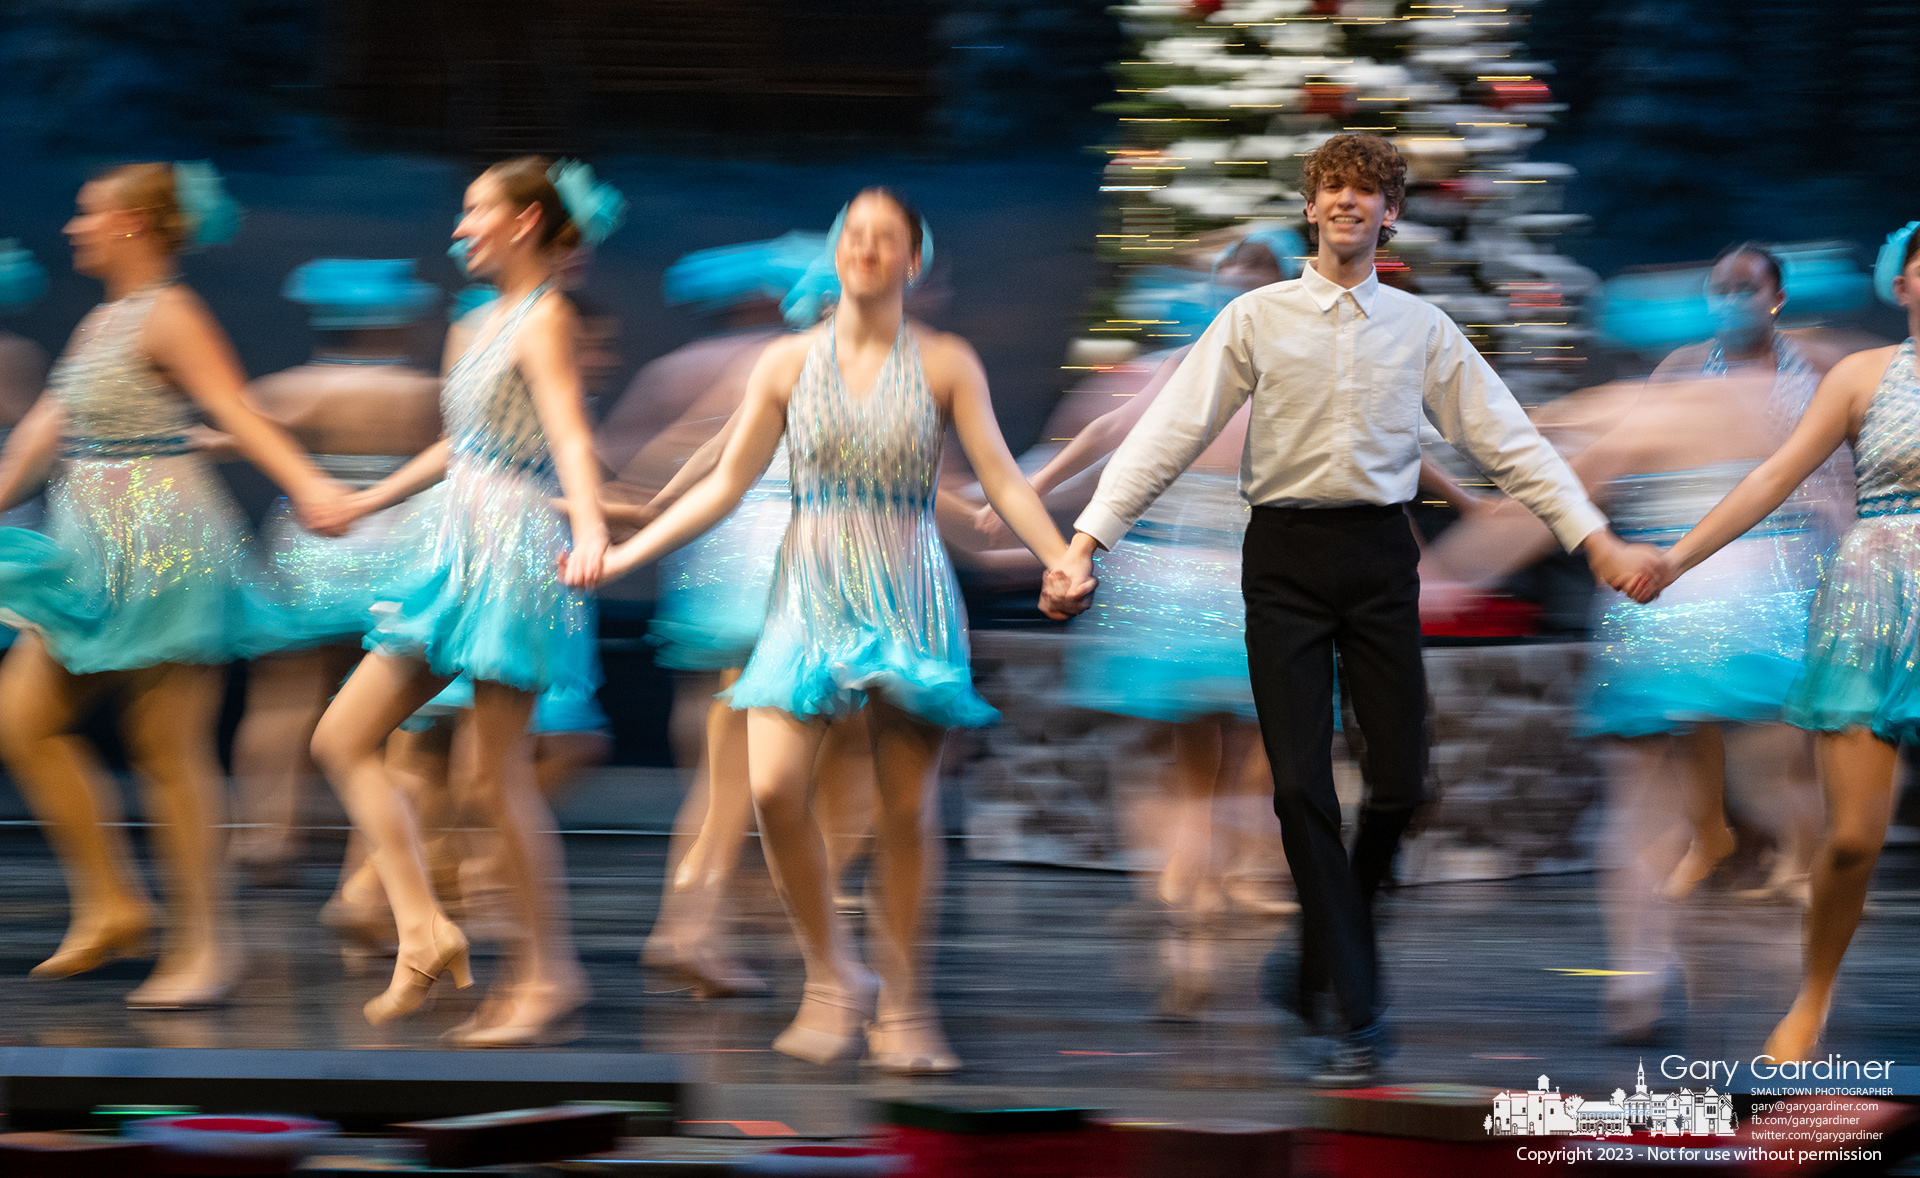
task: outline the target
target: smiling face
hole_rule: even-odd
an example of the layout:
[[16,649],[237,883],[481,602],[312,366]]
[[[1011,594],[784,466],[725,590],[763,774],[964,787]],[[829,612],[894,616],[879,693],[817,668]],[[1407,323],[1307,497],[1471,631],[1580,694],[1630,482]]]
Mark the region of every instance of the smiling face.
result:
[[131,240],[128,235],[141,233],[145,227],[144,218],[139,214],[123,208],[114,184],[106,180],[96,180],[83,185],[76,199],[75,213],[63,228],[73,252],[73,265],[76,272],[92,277],[102,277],[120,251],[120,243]]
[[482,277],[497,274],[509,254],[523,242],[531,239],[538,227],[539,211],[537,204],[516,209],[496,180],[483,174],[468,186],[463,202],[463,215],[452,236],[467,243],[466,268],[470,274]]
[[1393,225],[1399,211],[1388,206],[1386,194],[1363,177],[1328,177],[1313,194],[1305,208],[1306,219],[1317,229],[1320,247],[1340,257],[1352,257],[1377,246],[1382,225]]
[[835,251],[835,265],[844,295],[854,298],[868,297],[905,289],[910,269],[918,267],[918,252],[913,248],[909,226],[901,207],[886,196],[869,193],[859,196],[848,206]]

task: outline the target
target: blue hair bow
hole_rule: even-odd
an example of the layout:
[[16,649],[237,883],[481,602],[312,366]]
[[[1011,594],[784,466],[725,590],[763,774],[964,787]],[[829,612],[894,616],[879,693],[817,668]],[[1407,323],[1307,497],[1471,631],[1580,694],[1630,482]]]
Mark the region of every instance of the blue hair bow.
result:
[[1893,288],[1893,280],[1903,272],[1909,240],[1920,226],[1920,221],[1910,221],[1902,228],[1890,234],[1878,253],[1873,272],[1874,288],[1879,298],[1887,304],[1898,305]]
[[48,284],[47,274],[30,250],[20,247],[15,238],[0,239],[0,313],[12,313],[24,311],[45,294]]
[[662,279],[663,297],[669,306],[689,305],[702,312],[712,312],[757,299],[784,299],[820,255],[824,234],[793,231],[774,239],[706,249],[686,254],[667,268]]
[[196,248],[222,244],[232,239],[240,229],[244,214],[242,209],[228,193],[223,180],[209,160],[177,161],[172,166],[176,201],[187,224],[189,247]]
[[[794,284],[780,305],[783,318],[792,329],[801,330],[811,326],[823,316],[825,302],[838,299],[840,288],[835,261],[837,246],[850,202],[839,210],[827,233],[821,250]],[[923,215],[920,219],[921,240],[919,250],[920,266],[919,273],[922,277],[930,270],[934,256],[934,238]]]
[[609,237],[623,221],[627,205],[625,197],[609,183],[598,182],[591,166],[579,160],[561,159],[548,169],[547,178],[554,187],[586,246],[597,246]]

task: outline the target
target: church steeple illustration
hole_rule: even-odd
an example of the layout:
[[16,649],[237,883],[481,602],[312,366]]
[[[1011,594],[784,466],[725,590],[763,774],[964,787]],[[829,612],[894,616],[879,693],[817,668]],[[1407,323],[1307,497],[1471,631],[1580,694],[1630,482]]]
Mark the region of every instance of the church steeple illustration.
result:
[[1648,1091],[1645,1079],[1644,1070],[1644,1060],[1641,1059],[1637,1072],[1635,1095],[1640,1096],[1648,1095]]

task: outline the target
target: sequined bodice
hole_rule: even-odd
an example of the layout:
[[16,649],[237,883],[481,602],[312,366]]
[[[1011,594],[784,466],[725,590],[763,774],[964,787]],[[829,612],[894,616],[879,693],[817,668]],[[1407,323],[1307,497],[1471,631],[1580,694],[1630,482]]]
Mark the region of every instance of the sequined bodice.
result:
[[1879,383],[1864,416],[1854,450],[1857,514],[1863,518],[1885,515],[1920,513],[1920,377],[1915,374],[1915,342],[1910,338],[1899,347]]
[[516,359],[515,338],[527,315],[548,288],[542,284],[507,312],[490,339],[471,348],[450,368],[442,389],[442,412],[453,455],[504,468],[549,476],[553,470],[552,460],[528,385]]
[[156,370],[142,348],[142,332],[158,295],[166,283],[151,285],[96,309],[91,322],[82,326],[50,375],[49,389],[64,409],[66,420],[63,450],[66,457],[129,458],[187,452],[186,432],[197,420],[192,403]]
[[[1773,347],[1776,366],[1776,376],[1768,401],[1769,416],[1782,439],[1791,433],[1810,404],[1822,376],[1801,349],[1787,336],[1775,332]],[[1702,366],[1702,374],[1708,376],[1728,376],[1733,368],[1716,340]]]
[[[1700,468],[1625,476],[1613,480],[1608,498],[1608,514],[1621,539],[1664,545],[1673,543],[1690,530],[1760,463],[1756,460],[1723,462]],[[1811,507],[1798,497],[1792,497],[1745,534],[1746,538],[1792,534],[1806,529],[1811,521]]]
[[787,435],[794,498],[800,511],[852,506],[931,511],[943,430],[941,415],[926,382],[918,348],[904,323],[869,392],[857,399],[849,392],[839,370],[832,323],[808,355],[788,406]]

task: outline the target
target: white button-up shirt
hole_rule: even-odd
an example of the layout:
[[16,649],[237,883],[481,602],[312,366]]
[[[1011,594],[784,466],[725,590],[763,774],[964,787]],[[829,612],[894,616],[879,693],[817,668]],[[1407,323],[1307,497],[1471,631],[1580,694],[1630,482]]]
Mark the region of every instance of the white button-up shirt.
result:
[[1076,528],[1111,550],[1152,502],[1191,464],[1251,396],[1252,409],[1242,461],[1241,491],[1255,506],[1324,507],[1408,502],[1417,493],[1422,410],[1444,438],[1547,524],[1569,551],[1606,524],[1565,461],[1538,433],[1503,382],[1449,318],[1432,304],[1369,278],[1348,290],[1309,266],[1300,278],[1259,288],[1233,300],[1209,326],[1112,458]]

